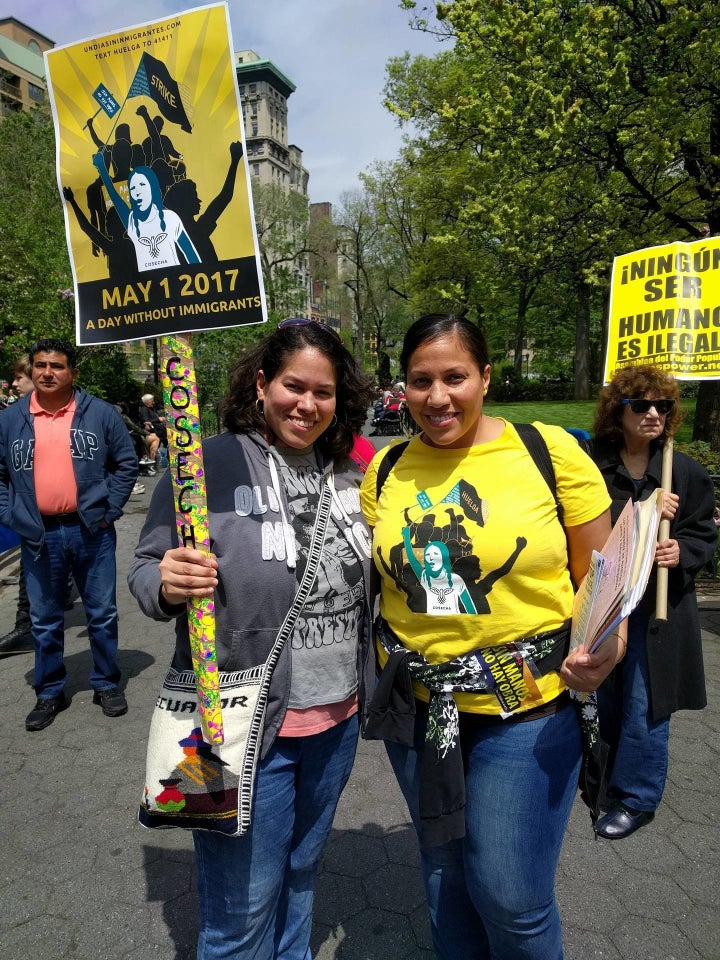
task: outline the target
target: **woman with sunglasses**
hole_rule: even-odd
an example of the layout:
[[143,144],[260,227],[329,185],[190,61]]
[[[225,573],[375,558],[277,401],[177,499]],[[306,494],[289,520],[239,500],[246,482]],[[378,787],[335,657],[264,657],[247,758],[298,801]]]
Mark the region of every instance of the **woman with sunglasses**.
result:
[[295,594],[308,559],[309,542],[323,487],[330,486],[332,505],[315,582],[274,671],[269,695],[249,833],[236,837],[194,829],[200,914],[197,960],[308,960],[316,869],[355,756],[359,713],[374,682],[368,597],[370,536],[360,509],[359,488],[364,473],[349,455],[372,402],[370,386],[337,335],[324,324],[292,317],[235,364],[221,409],[226,430],[203,446],[212,558],[178,543],[170,471],[156,488],[129,574],[129,585],[145,614],[158,620],[175,619],[176,647],[173,665],[178,671],[191,669],[185,598],[215,596],[218,668],[232,672],[264,663]]
[[[670,715],[678,709],[702,709],[706,704],[700,628],[694,582],[695,575],[710,559],[717,543],[717,529],[712,519],[715,506],[713,484],[706,470],[690,457],[674,451],[671,492],[664,493],[663,517],[671,521],[669,538],[656,544],[656,566],[668,568],[668,620],[654,620],[655,576],[651,578],[642,602],[629,618],[627,654],[598,692],[601,733],[610,747],[606,813],[595,824],[597,834],[608,839],[623,839],[651,821],[663,795],[667,771]],[[600,393],[594,424],[595,437],[591,453],[603,476],[612,499],[611,516],[614,524],[628,500],[645,500],[661,486],[662,448],[681,423],[678,382],[653,365],[636,365],[618,371]]]

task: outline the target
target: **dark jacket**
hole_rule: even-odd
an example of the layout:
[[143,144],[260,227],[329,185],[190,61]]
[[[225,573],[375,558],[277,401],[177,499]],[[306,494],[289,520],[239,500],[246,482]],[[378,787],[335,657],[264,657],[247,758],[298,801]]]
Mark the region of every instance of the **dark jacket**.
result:
[[[94,534],[103,520],[110,525],[122,515],[123,508],[132,491],[138,472],[138,460],[130,435],[118,412],[112,405],[88,394],[84,389],[75,387],[76,408],[71,427],[72,462],[77,486],[78,513],[83,524]],[[44,542],[44,528],[35,495],[34,474],[34,416],[29,411],[31,393],[8,408],[0,417],[0,522],[17,532],[38,555]]]
[[[715,501],[712,480],[704,467],[690,457],[675,450],[673,457],[672,490],[679,498],[678,511],[670,526],[669,537],[678,541],[680,552],[679,566],[668,570],[668,590],[667,621],[659,621],[654,618],[656,576],[652,575],[640,605],[650,618],[647,636],[647,649],[650,677],[650,695],[653,720],[660,720],[680,709],[701,709],[707,704],[699,620],[694,580],[696,575],[711,558],[718,542],[718,530],[713,520]],[[634,484],[622,460],[618,446],[595,441],[592,446],[591,455],[602,473],[612,500],[611,514],[613,525],[628,499],[636,499]],[[644,500],[661,485],[662,446],[652,443],[646,483],[639,499]]]
[[[207,505],[212,551],[218,560],[218,581],[215,610],[215,642],[220,671],[242,670],[265,662],[297,589],[297,572],[289,567],[282,546],[282,537],[273,538],[280,512],[270,475],[268,444],[257,434],[246,435],[224,432],[202,443],[207,490]],[[129,572],[128,583],[144,614],[156,620],[175,620],[176,644],[173,665],[178,670],[192,669],[186,607],[170,608],[160,599],[161,576],[158,565],[167,550],[177,546],[177,529],[171,481],[171,471],[167,471],[156,487]],[[338,497],[343,502],[359,538],[367,543],[362,559],[366,598],[369,594],[370,535],[360,509],[359,489],[363,474],[350,457],[334,463],[334,479]],[[265,756],[285,717],[290,690],[291,668],[291,645],[286,644],[272,676],[261,752]],[[360,631],[358,650],[358,691],[361,708],[367,707],[374,685],[374,650],[371,638],[370,610],[368,604]]]

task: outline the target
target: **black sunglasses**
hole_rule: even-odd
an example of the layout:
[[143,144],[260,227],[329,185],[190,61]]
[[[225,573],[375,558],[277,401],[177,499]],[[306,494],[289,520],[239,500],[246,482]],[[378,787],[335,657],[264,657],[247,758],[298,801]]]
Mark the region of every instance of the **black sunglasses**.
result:
[[282,320],[278,325],[277,329],[286,329],[294,327],[303,327],[312,325],[330,333],[338,342],[342,343],[342,339],[337,331],[329,325],[316,320],[302,317],[293,317]]
[[669,415],[675,404],[675,399],[656,399],[634,398],[626,398],[622,400],[622,404],[628,404],[633,413],[638,414],[646,414],[653,406],[659,415]]

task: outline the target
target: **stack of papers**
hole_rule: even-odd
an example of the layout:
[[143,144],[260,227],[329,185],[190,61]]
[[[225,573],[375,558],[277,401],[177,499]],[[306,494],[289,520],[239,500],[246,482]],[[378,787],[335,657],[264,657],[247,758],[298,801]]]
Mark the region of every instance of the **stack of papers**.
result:
[[655,494],[646,500],[626,504],[601,552],[593,551],[588,573],[575,598],[570,649],[579,647],[588,652],[594,652],[600,645],[637,606],[645,591],[653,563],[662,506],[662,490],[658,489]]

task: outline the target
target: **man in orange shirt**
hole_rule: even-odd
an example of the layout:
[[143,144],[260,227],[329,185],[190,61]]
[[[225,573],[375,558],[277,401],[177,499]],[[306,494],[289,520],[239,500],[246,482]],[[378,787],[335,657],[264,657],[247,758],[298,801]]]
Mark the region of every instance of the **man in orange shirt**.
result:
[[64,663],[64,609],[69,571],[73,573],[86,613],[93,662],[90,677],[94,700],[108,717],[120,716],[128,710],[125,697],[119,687],[120,671],[117,662],[118,630],[114,524],[132,491],[139,470],[135,450],[122,418],[114,407],[76,387],[77,368],[74,347],[65,341],[49,338],[38,341],[29,351],[35,391],[8,408],[0,419],[0,521],[20,534],[35,651],[34,686],[38,701],[26,719],[26,730],[38,731],[52,723],[58,713],[70,705],[64,690],[67,675]]

